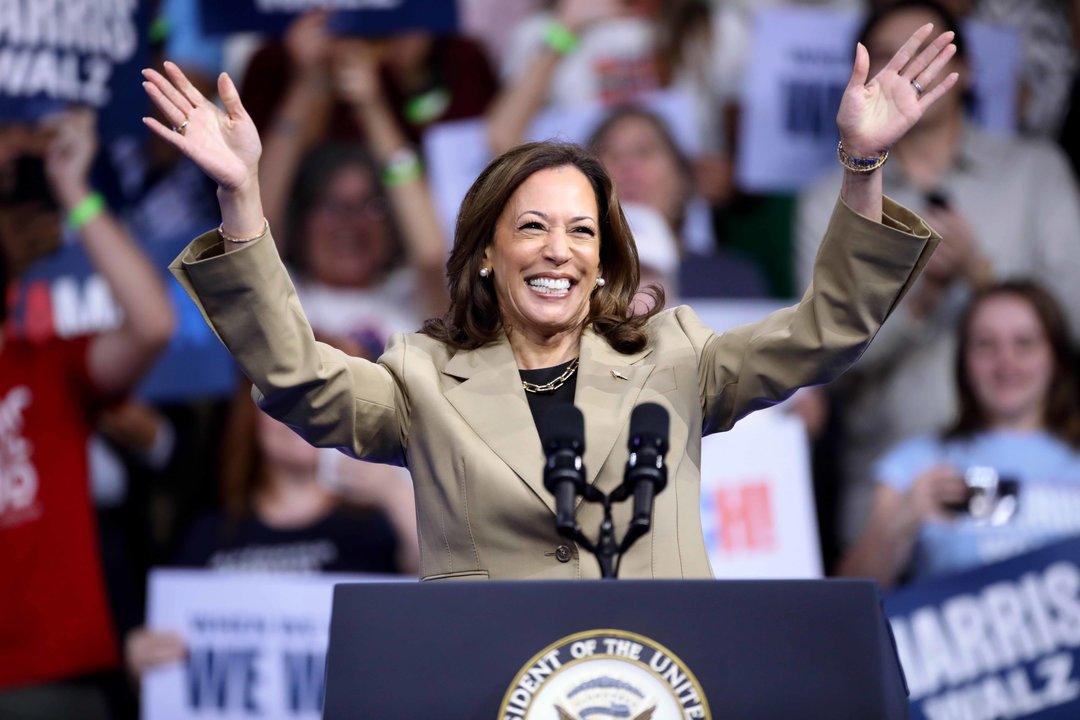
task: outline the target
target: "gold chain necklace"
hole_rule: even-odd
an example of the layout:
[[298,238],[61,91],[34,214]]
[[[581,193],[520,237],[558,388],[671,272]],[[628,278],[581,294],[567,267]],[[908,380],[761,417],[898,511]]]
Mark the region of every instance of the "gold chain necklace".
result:
[[543,385],[539,385],[522,380],[522,384],[525,391],[531,393],[543,393],[552,392],[563,386],[575,372],[578,366],[579,358],[575,358],[564,372],[559,376],[553,380]]

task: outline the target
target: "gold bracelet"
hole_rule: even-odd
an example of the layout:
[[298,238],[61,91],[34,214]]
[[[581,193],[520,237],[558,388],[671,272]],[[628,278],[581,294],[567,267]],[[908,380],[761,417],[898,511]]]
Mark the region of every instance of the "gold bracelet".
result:
[[264,226],[261,232],[254,236],[244,238],[229,236],[224,230],[224,223],[219,224],[218,233],[224,240],[235,243],[247,243],[261,238],[267,234],[269,230],[268,220],[264,219]]
[[847,153],[841,140],[838,144],[837,151],[839,162],[848,170],[855,173],[862,174],[870,173],[879,168],[884,164],[888,157],[890,151],[886,150],[876,158],[861,158],[852,156]]

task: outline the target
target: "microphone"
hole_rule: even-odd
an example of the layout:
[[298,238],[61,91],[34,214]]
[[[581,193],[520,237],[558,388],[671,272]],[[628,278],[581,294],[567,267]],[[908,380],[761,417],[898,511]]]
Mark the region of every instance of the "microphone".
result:
[[666,487],[668,473],[663,459],[668,449],[669,415],[664,407],[656,403],[642,403],[634,408],[631,417],[628,447],[629,454],[624,481],[624,492],[633,491],[633,511],[631,526],[640,526],[640,533],[649,528],[652,516],[654,496]]
[[582,458],[585,449],[584,436],[584,420],[581,411],[573,405],[557,405],[545,414],[538,429],[546,459],[543,478],[544,487],[556,497],[556,527],[559,533],[572,538],[577,528],[574,513],[576,497],[585,487],[585,470]]

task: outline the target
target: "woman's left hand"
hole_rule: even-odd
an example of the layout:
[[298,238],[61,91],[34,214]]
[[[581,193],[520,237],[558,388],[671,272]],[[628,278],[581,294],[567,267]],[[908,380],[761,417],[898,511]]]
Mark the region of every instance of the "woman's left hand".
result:
[[[954,86],[958,78],[957,73],[951,73],[935,85],[936,78],[956,52],[952,31],[943,33],[919,53],[919,49],[933,31],[933,25],[928,23],[915,32],[880,71],[868,82],[869,56],[867,49],[860,43],[857,47],[853,72],[840,104],[836,122],[847,154],[858,157],[875,157],[888,149],[915,125],[929,107]],[[916,83],[924,90],[919,92]]]

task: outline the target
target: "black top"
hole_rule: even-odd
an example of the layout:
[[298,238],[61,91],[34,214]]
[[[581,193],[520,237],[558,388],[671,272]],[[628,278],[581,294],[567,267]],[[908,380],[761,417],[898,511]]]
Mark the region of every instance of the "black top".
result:
[[[553,391],[542,393],[525,392],[535,425],[539,428],[540,424],[539,420],[553,407],[560,404],[573,404],[576,389],[577,371],[561,386]],[[551,382],[563,374],[573,360],[552,367],[529,370],[519,369],[519,375],[523,381],[538,385],[543,385]]]
[[203,567],[227,570],[255,570],[259,571],[393,573],[399,572],[396,560],[397,538],[388,518],[381,511],[371,511],[340,505],[324,517],[305,527],[282,529],[270,528],[253,514],[234,520],[221,511],[206,513],[194,523],[176,560],[177,565],[185,567]]

